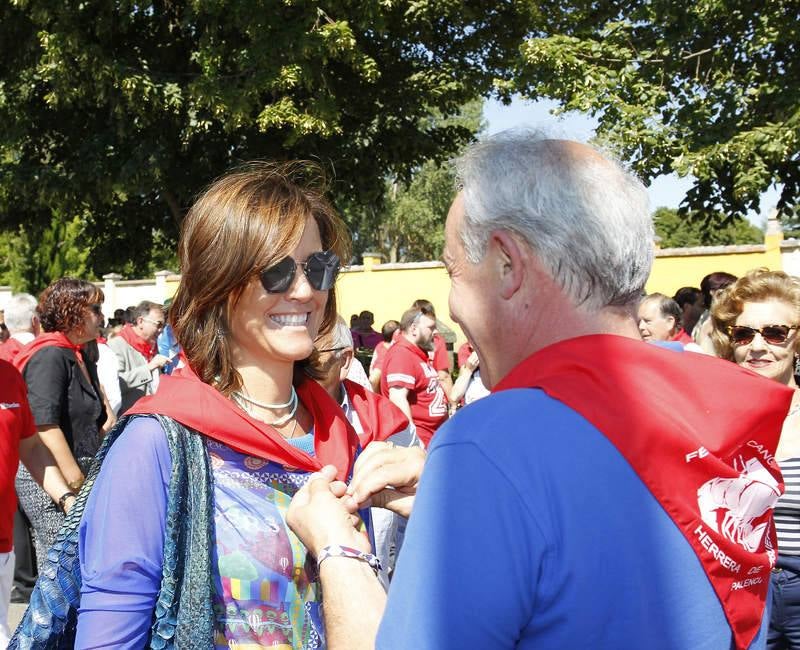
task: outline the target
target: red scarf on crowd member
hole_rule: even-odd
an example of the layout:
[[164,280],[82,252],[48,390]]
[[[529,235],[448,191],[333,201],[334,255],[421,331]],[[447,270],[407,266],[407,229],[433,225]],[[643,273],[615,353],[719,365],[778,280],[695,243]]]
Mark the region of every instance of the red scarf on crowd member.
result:
[[385,441],[391,436],[409,427],[409,420],[401,410],[387,398],[368,390],[358,383],[345,379],[343,383],[349,399],[360,421],[363,431],[359,438],[362,448],[366,447],[371,441]]
[[694,342],[690,335],[681,327],[669,341],[675,341],[679,342],[684,345],[690,343]]
[[300,400],[313,417],[315,456],[311,456],[289,444],[272,426],[251,417],[219,392],[199,379],[187,365],[180,373],[161,377],[158,391],[137,401],[125,414],[157,414],[167,416],[211,439],[221,442],[242,453],[277,462],[285,466],[311,472],[317,471],[327,464],[337,466],[337,479],[345,481],[350,474],[358,445],[358,437],[346,419],[341,409],[322,387],[312,380],[304,380],[296,389]]
[[133,329],[132,325],[128,323],[123,328],[119,334],[128,344],[143,355],[148,362],[152,360],[156,353],[156,341],[152,342],[148,341],[142,337]]
[[17,339],[12,337],[0,344],[0,359],[1,359],[13,364],[15,358],[23,346]]
[[73,350],[79,362],[83,362],[83,358],[80,344],[73,344],[63,332],[52,332],[39,335],[34,340],[22,347],[16,356],[13,362],[16,368],[22,373],[29,360],[40,350],[46,347],[54,346]]
[[725,361],[701,355],[681,354],[620,336],[596,335],[576,338],[551,345],[518,364],[493,390],[527,387],[537,387],[579,413],[600,430],[622,454],[691,544],[720,600],[738,648],[748,648],[761,626],[771,569],[775,562],[777,545],[771,509],[783,489],[782,477],[773,456],[794,391]]

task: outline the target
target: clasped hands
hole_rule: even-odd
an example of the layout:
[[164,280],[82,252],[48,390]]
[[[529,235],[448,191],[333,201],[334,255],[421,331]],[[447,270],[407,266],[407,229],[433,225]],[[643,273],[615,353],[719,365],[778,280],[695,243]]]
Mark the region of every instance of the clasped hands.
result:
[[385,508],[405,517],[410,515],[426,455],[425,451],[416,447],[397,447],[387,442],[374,442],[369,444],[356,461],[352,479],[349,485],[335,479],[336,467],[329,465],[312,475],[304,486],[293,498],[287,514],[287,523],[315,558],[323,547],[334,544],[351,546],[367,552],[372,551],[366,534],[356,529],[360,522],[358,509],[371,506]]

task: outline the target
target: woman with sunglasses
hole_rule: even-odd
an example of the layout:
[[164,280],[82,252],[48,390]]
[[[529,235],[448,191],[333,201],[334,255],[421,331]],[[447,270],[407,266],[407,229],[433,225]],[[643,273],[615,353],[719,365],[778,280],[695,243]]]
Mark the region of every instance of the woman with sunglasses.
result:
[[[75,647],[235,647],[324,648],[316,565],[284,522],[290,499],[314,471],[332,463],[342,481],[350,477],[360,442],[337,403],[302,370],[314,353],[314,338],[331,328],[337,317],[334,284],[341,260],[349,258],[349,241],[342,222],[325,198],[314,167],[300,163],[283,165],[257,164],[233,172],[216,181],[196,202],[184,221],[179,248],[182,277],[168,317],[187,360],[187,368],[163,378],[157,394],[140,399],[110,434],[87,481],[95,485],[81,494],[63,532],[62,557],[78,546],[81,582],[72,575],[60,576],[58,585],[70,607],[79,607]],[[74,613],[57,608],[26,617],[19,634],[35,639],[40,619],[68,636],[74,632]],[[79,604],[69,587],[81,585]],[[354,553],[337,547],[331,556]],[[373,556],[358,555],[377,568]]]
[[774,511],[779,553],[776,567],[772,574],[772,608],[767,647],[773,649],[800,648],[800,393],[795,377],[795,365],[800,346],[800,280],[782,272],[759,269],[748,273],[718,295],[712,307],[711,316],[713,324],[712,337],[718,356],[732,361],[767,378],[782,383],[795,390],[791,408],[784,422],[776,454],[785,482],[785,491]]
[[47,552],[64,520],[63,510],[73,502],[82,484],[92,458],[100,447],[104,425],[111,425],[115,419],[111,410],[107,411],[95,364],[83,353],[82,346],[98,337],[102,319],[101,304],[104,299],[103,292],[93,284],[79,279],[61,278],[45,289],[40,296],[37,312],[44,333],[22,348],[13,362],[27,383],[28,397],[39,435],[52,454],[71,490],[56,503],[42,490],[24,467],[20,467],[16,481],[16,490],[22,507],[32,524],[38,565],[41,573]]

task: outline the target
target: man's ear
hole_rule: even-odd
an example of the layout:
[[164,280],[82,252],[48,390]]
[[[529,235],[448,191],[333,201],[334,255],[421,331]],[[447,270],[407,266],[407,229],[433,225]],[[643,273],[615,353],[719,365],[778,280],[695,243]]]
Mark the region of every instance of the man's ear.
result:
[[347,348],[341,351],[342,355],[341,359],[342,361],[342,365],[340,371],[340,381],[347,377],[348,372],[354,358],[354,350],[351,348]]
[[488,248],[493,257],[493,263],[499,282],[499,295],[505,299],[510,299],[520,290],[524,276],[524,256],[518,240],[509,232],[504,230],[496,230],[491,233]]

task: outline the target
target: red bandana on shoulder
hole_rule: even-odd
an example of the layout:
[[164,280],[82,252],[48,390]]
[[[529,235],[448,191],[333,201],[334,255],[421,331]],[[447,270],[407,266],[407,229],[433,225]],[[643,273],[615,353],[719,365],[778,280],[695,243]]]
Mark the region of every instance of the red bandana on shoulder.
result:
[[350,380],[346,379],[342,382],[348,395],[349,400],[358,416],[363,429],[363,434],[359,437],[362,448],[366,447],[371,441],[384,441],[393,435],[407,428],[409,423],[405,415],[389,399],[377,394]]
[[251,417],[216,390],[203,382],[187,366],[176,375],[162,377],[156,394],[140,399],[125,414],[156,414],[168,416],[186,426],[243,453],[279,463],[285,466],[311,472],[317,471],[328,463],[338,468],[337,478],[344,481],[350,474],[358,445],[358,437],[345,418],[341,409],[322,387],[312,380],[306,380],[296,387],[299,399],[313,416],[315,456],[311,456],[289,444],[273,427]]
[[156,346],[155,342],[151,343],[136,333],[131,324],[127,323],[123,328],[119,335],[132,347],[143,355],[148,362],[155,356],[156,350]]
[[41,334],[32,341],[21,348],[15,357],[13,362],[16,368],[22,373],[29,360],[39,351],[44,348],[53,346],[63,348],[72,349],[75,354],[78,361],[82,362],[83,359],[80,345],[72,343],[63,332],[50,332],[52,333]]
[[622,454],[682,532],[700,560],[730,623],[737,648],[748,648],[760,628],[768,590],[770,569],[776,561],[777,545],[771,510],[783,489],[783,479],[773,456],[792,397],[792,390],[728,362],[699,354],[674,352],[632,339],[608,335],[578,337],[546,347],[519,364],[495,387],[495,391],[525,387],[538,388],[578,412],[601,431]]

